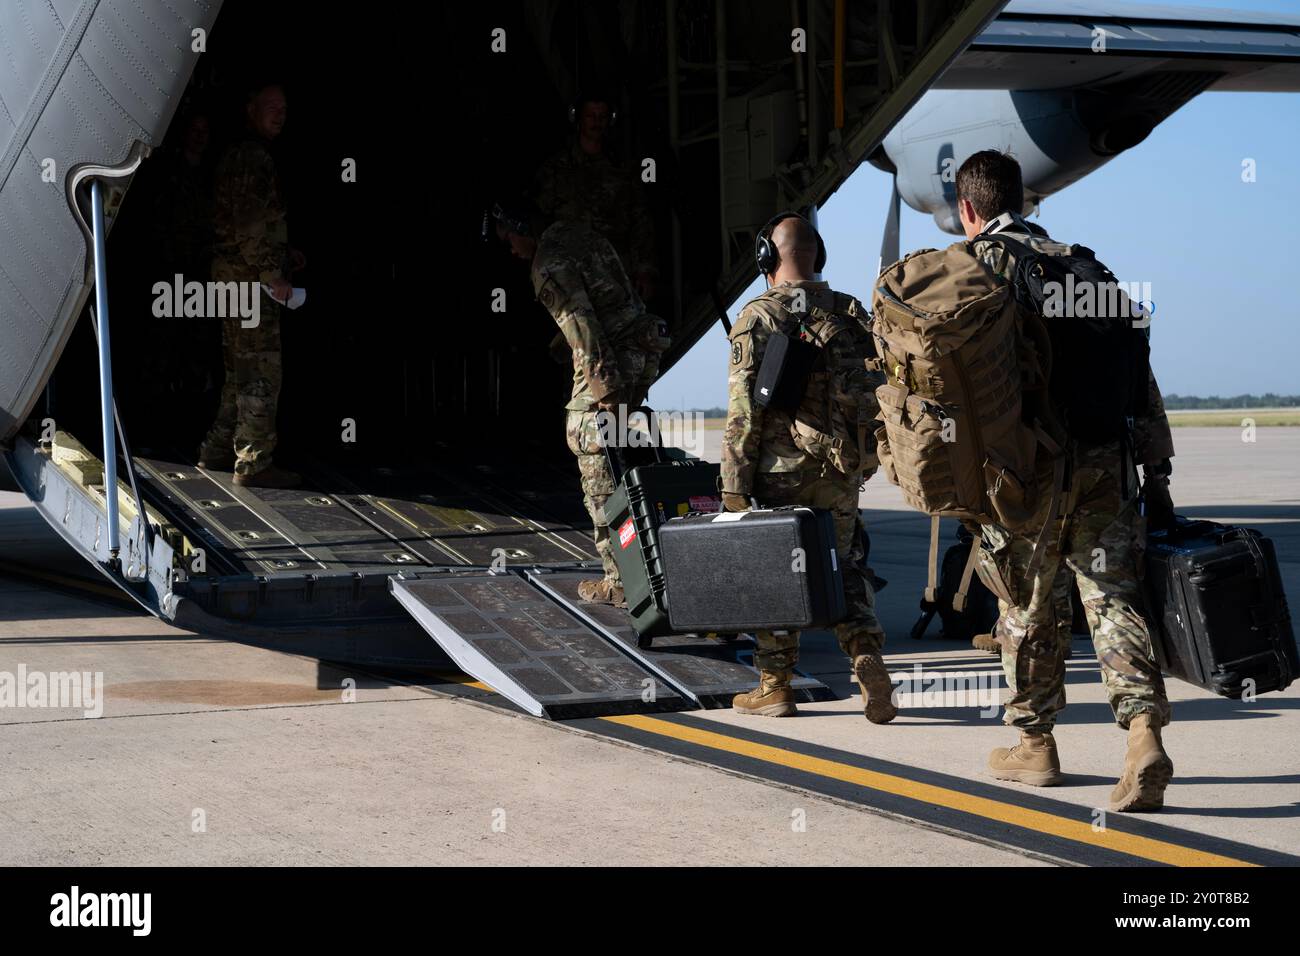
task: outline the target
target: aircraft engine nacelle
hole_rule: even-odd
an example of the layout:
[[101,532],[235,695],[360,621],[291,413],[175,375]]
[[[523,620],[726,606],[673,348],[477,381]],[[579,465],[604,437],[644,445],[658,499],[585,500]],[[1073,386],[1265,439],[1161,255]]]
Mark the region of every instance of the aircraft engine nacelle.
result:
[[1142,141],[1163,117],[1128,98],[1070,91],[930,90],[891,131],[870,160],[876,167],[895,172],[899,195],[913,209],[931,214],[939,228],[951,234],[962,234],[956,207],[955,180],[957,169],[972,153],[991,148],[1007,151],[1021,163],[1025,189],[1025,215],[1033,211],[1041,200],[1088,174],[1119,153]]

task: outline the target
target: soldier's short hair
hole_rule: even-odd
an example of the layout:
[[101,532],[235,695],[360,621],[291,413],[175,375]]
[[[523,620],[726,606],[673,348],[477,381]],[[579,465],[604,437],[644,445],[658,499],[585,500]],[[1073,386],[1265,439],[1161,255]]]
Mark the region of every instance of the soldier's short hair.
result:
[[1008,211],[1019,213],[1023,210],[1024,196],[1021,166],[1012,156],[997,150],[984,150],[971,155],[958,170],[955,181],[957,198],[970,201],[977,215],[986,222]]
[[244,101],[246,104],[251,103],[264,91],[271,88],[278,88],[284,91],[284,84],[278,80],[273,78],[260,78],[250,81],[245,87],[245,96]]
[[572,101],[572,106],[578,118],[586,105],[595,103],[604,104],[612,111],[615,107],[615,100],[604,89],[580,89]]

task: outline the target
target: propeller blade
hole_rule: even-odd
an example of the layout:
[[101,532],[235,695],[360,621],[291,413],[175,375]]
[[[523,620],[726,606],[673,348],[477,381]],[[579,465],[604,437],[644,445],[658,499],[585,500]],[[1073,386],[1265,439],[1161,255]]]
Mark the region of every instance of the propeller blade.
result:
[[900,205],[900,196],[897,186],[897,179],[896,174],[892,180],[891,195],[883,232],[880,256],[876,272],[877,276],[887,266],[897,261],[900,255],[899,250],[900,242],[899,227]]

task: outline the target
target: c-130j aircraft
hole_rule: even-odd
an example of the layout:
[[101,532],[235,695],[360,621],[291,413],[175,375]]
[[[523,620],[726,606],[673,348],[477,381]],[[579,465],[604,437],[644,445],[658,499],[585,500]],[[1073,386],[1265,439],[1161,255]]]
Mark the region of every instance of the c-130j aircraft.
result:
[[[741,0],[418,6],[382,18],[311,16],[243,1],[20,0],[0,6],[0,106],[0,444],[13,482],[66,542],[140,606],[178,626],[338,661],[459,665],[531,713],[554,717],[720,706],[754,684],[743,642],[680,634],[639,648],[624,610],[577,602],[575,585],[598,568],[558,418],[568,372],[545,357],[554,328],[505,254],[474,241],[485,198],[534,169],[561,143],[568,104],[594,76],[613,92],[621,116],[614,135],[625,155],[652,158],[658,175],[646,185],[662,278],[654,307],[670,319],[674,344],[662,367],[671,367],[754,278],[753,235],[777,208],[818,209],[864,160],[895,173],[895,210],[884,226],[882,258],[896,259],[898,198],[958,233],[951,182],[943,172],[979,148],[1008,148],[1023,164],[1030,207],[1130,148],[1194,95],[1209,90],[1293,91],[1300,88],[1300,18],[1101,2]],[[295,243],[309,247],[311,303],[285,322],[281,444],[307,479],[299,490],[243,488],[193,462],[221,375],[213,322],[154,318],[149,309],[167,254],[147,225],[151,169],[201,113],[215,125],[250,67],[285,84],[292,116],[280,151]],[[496,314],[488,306],[493,289],[524,305]],[[830,691],[805,677],[799,691],[813,699]],[[354,160],[355,182],[340,181],[341,159]]]

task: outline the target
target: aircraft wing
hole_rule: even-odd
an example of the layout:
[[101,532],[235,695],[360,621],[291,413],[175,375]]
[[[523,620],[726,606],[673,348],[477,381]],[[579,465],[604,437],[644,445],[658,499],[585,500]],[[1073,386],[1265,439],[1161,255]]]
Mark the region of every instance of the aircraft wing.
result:
[[1208,81],[1201,91],[1287,92],[1300,90],[1300,16],[1082,0],[1013,0],[957,59],[933,87],[939,89],[1051,90],[1105,87],[1148,80],[1161,73],[1202,74]]

